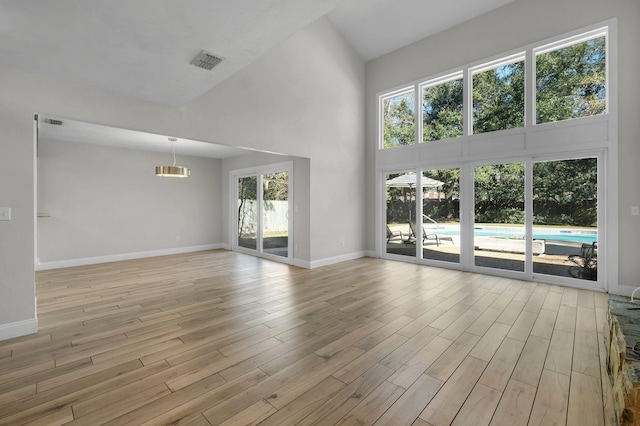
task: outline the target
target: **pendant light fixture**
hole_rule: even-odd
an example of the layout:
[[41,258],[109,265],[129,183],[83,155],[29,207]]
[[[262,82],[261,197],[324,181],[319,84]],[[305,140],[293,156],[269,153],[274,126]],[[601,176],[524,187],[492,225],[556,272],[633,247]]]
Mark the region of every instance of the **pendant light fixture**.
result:
[[171,137],[167,138],[171,143],[172,152],[173,156],[173,164],[170,166],[156,166],[155,170],[156,176],[169,177],[190,177],[190,169],[186,167],[176,166],[175,143],[178,139]]

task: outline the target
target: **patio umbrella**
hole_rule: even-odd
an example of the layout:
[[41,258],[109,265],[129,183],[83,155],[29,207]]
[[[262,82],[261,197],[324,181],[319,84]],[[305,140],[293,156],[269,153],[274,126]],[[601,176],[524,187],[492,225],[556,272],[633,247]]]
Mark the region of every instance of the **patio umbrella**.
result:
[[[401,175],[386,181],[386,187],[403,188],[411,188],[415,187],[416,183],[416,172],[408,172]],[[438,188],[444,185],[444,182],[439,181],[428,177],[422,176],[422,181],[421,181],[423,189],[426,188]],[[409,210],[409,221],[411,221],[411,210]]]
[[[416,183],[416,173],[412,172],[406,173],[386,181],[386,187],[402,187],[413,188]],[[441,187],[445,183],[428,177],[422,176],[422,184],[423,188],[436,188]]]

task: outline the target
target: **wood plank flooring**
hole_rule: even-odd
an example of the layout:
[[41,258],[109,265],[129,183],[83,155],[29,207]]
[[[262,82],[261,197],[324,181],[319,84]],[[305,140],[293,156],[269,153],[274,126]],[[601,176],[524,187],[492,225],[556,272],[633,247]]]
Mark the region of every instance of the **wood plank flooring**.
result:
[[87,425],[183,424],[188,425],[559,425],[614,425],[609,384],[604,365],[607,294],[370,258],[307,270],[227,251],[204,252],[38,272],[37,285],[39,333],[0,342],[0,424]]

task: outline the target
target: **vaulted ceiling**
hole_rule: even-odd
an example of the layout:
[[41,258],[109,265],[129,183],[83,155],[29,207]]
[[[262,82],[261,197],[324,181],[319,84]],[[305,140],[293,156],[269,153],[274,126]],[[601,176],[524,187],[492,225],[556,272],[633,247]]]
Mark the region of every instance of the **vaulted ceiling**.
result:
[[[365,61],[375,58],[513,1],[509,0],[182,0],[0,0],[0,65],[13,67],[57,79],[94,86],[136,98],[171,106],[185,105],[259,58],[315,20],[326,15]],[[202,49],[222,58],[222,62],[211,71],[189,64]],[[49,127],[47,137],[70,137],[71,133]],[[118,133],[110,132],[110,140],[113,144]],[[78,125],[87,134],[92,132],[86,126]],[[96,135],[105,129],[94,128]]]

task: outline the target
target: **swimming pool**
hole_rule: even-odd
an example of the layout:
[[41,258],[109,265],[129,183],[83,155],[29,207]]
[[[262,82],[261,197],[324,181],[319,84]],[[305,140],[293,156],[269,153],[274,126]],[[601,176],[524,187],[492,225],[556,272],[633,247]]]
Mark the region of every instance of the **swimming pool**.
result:
[[[597,241],[597,231],[580,230],[564,228],[534,228],[533,238],[549,240],[590,244]],[[483,227],[474,227],[474,236],[498,237],[511,238],[524,238],[524,229],[515,227]],[[444,235],[459,236],[459,227],[455,227],[448,225],[440,226],[425,226],[426,233],[432,232]]]

